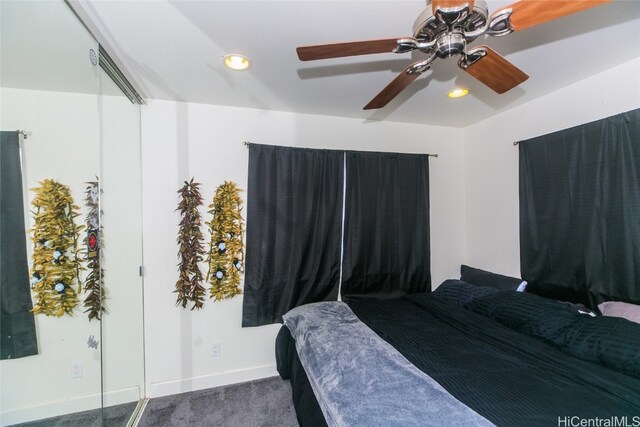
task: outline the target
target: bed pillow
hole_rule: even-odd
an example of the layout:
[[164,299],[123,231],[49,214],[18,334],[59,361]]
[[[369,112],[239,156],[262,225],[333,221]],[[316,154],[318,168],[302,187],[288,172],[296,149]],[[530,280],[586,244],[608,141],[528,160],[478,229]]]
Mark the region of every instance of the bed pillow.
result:
[[623,302],[615,301],[607,301],[609,302],[604,302],[598,305],[600,312],[605,316],[620,317],[636,323],[640,323],[640,305],[637,305]]
[[526,288],[527,282],[521,279],[490,272],[465,265],[461,265],[461,276],[460,280],[475,285],[492,287],[505,290],[517,290],[521,292]]
[[631,375],[640,379],[640,325],[623,318],[603,316],[592,317],[582,316],[566,334],[565,341],[561,349],[567,353],[582,359],[597,362],[605,366]]
[[591,304],[591,297],[586,289],[573,289],[567,286],[544,282],[532,282],[527,285],[526,292],[535,294],[542,297],[574,303],[581,304],[592,309],[596,308],[596,306]]
[[431,292],[431,295],[440,299],[449,301],[454,304],[462,306],[470,302],[474,299],[485,295],[489,295],[501,291],[498,289],[490,287],[472,285],[460,280],[450,279],[445,281],[437,288]]
[[576,308],[562,302],[544,298],[533,294],[523,293],[508,290],[477,298],[464,306],[468,309],[490,318],[508,327],[526,335],[545,341],[559,347],[563,346],[566,341],[566,333],[582,315]]
[[490,318],[508,327],[526,335],[548,342],[564,352],[581,359],[599,363],[604,366],[633,376],[640,379],[640,325],[622,318],[602,316],[593,317],[584,313],[575,305],[526,293],[522,293],[506,290],[476,298],[465,304],[465,308]]

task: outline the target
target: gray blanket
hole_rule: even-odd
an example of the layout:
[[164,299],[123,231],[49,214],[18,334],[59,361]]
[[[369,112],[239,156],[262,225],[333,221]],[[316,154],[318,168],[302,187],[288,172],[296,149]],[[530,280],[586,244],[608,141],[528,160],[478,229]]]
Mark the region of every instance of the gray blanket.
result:
[[320,407],[329,426],[491,426],[490,422],[453,397],[434,380],[414,366],[396,350],[360,321],[346,304],[337,301],[309,304],[295,308],[282,317],[295,340],[299,356]]

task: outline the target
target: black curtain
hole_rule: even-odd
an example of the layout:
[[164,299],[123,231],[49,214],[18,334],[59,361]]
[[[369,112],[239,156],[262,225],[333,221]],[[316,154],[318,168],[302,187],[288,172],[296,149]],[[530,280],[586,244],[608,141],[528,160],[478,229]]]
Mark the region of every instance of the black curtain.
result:
[[605,300],[619,300],[638,303],[640,299],[640,109],[519,143],[520,165],[520,241],[522,277],[530,283],[527,290],[543,295],[582,303],[593,307]]
[[429,174],[428,156],[424,154],[412,154],[361,152],[347,152],[346,163],[347,176],[346,183],[344,238],[344,251],[341,295],[346,298],[356,295],[397,296],[402,294],[431,291],[430,271]]
[[38,354],[34,317],[31,312],[32,306],[27,259],[22,178],[20,156],[19,137],[17,132],[4,132],[0,133],[0,263],[1,267],[0,300],[0,359],[13,359]]
[[339,279],[344,155],[341,151],[305,149],[251,144],[249,148],[249,171],[247,200],[246,265],[242,326],[255,326],[281,322],[281,315],[293,308],[304,303],[337,299]]

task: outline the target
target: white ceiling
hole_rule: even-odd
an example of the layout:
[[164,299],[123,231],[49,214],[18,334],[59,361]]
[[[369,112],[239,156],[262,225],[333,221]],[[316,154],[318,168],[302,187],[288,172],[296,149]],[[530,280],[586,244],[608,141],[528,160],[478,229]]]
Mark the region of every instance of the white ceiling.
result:
[[[365,120],[386,120],[463,127],[640,56],[640,1],[615,1],[596,8],[501,38],[478,39],[472,45],[488,44],[529,75],[529,80],[504,95],[497,95],[458,68],[456,58],[441,60],[386,107],[380,110],[363,111],[362,107],[411,62],[419,59],[422,54],[383,54],[300,63],[295,52],[296,46],[407,36],[411,36],[414,18],[426,7],[426,1],[270,1],[123,1],[83,0],[71,2],[76,9],[91,20],[90,25],[107,48],[112,51],[144,94],[150,98],[358,118]],[[222,56],[228,53],[241,53],[253,60],[250,70],[233,73],[222,66]],[[458,100],[447,100],[446,93],[455,86],[470,87],[471,95]],[[512,2],[497,0],[487,0],[490,12]]]

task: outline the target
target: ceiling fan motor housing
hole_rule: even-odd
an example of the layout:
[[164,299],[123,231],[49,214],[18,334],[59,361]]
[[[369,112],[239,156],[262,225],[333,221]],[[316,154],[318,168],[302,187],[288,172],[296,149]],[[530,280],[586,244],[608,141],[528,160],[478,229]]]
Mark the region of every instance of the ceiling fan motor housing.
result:
[[419,43],[430,43],[435,41],[435,54],[441,58],[447,58],[463,52],[467,43],[473,41],[476,37],[469,37],[465,33],[471,34],[485,27],[488,19],[488,9],[485,0],[475,0],[472,12],[465,8],[461,10],[457,8],[438,9],[438,17],[434,16],[430,3],[418,17],[413,25],[414,37]]
[[437,40],[435,47],[436,51],[435,52],[438,57],[443,58],[447,58],[460,53],[464,50],[466,43],[465,37],[461,30],[455,29],[440,36]]

